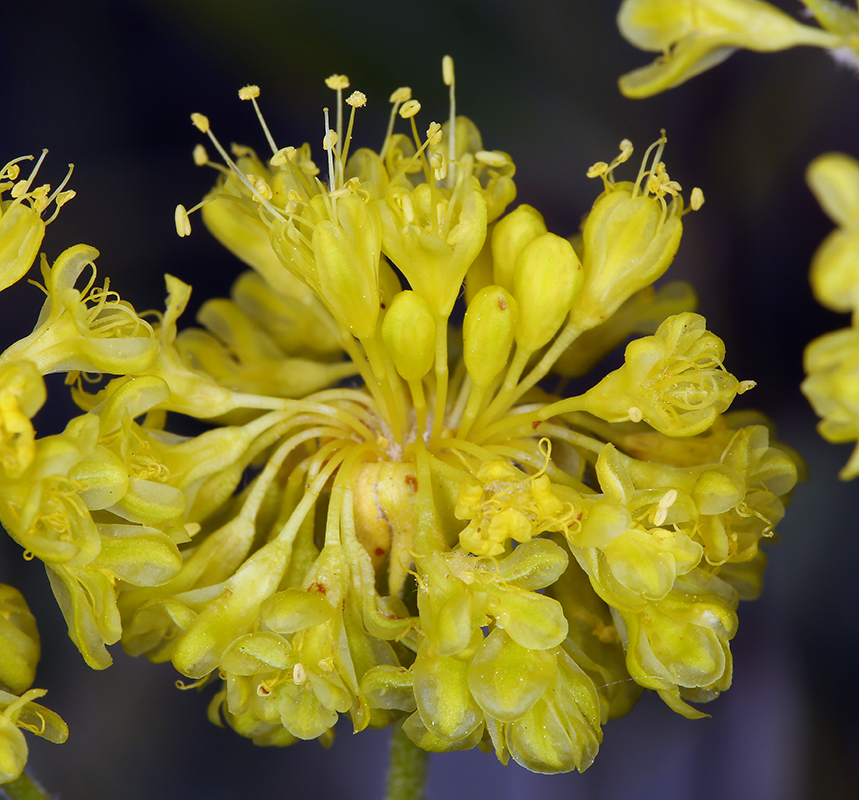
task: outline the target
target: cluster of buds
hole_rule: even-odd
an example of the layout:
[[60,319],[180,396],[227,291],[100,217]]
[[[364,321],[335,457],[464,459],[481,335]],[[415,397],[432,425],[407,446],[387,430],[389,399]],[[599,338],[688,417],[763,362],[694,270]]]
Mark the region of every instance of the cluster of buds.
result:
[[[107,646],[120,640],[128,652],[171,664],[195,686],[215,686],[209,717],[266,746],[331,737],[339,716],[348,714],[356,730],[398,724],[417,746],[436,753],[480,746],[539,773],[586,769],[597,753],[605,721],[628,712],[643,688],[654,689],[678,713],[700,716],[688,702],[705,702],[729,687],[737,602],[757,596],[764,564],[760,541],[771,534],[797,477],[794,459],[774,443],[765,419],[726,414],[736,395],[752,386],[726,372],[724,345],[693,312],[694,296],[685,284],[653,289],[678,250],[684,214],[704,202],[697,188],[686,203],[663,163],[664,133],[645,156],[635,181],[615,181],[614,173],[633,153],[626,139],[614,161],[592,167],[604,188],[573,239],[550,232],[538,210],[526,205],[507,211],[516,194],[513,162],[506,152],[485,150],[477,126],[454,112],[454,62],[444,59],[444,78],[451,91],[451,118],[418,131],[420,104],[405,87],[393,93],[391,122],[380,150],[350,149],[356,113],[367,101],[341,74],[326,81],[337,94],[336,123],[324,125],[324,181],[308,147],[278,147],[259,110],[256,86],[240,90],[260,118],[272,156],[220,145],[206,116],[191,117],[222,158],[216,186],[200,205],[205,226],[247,266],[228,297],[204,302],[195,327],[177,330],[191,288],[168,275],[166,310],[142,315],[92,278],[75,288],[98,253],[81,244],[41,268],[47,300],[33,333],[0,354],[0,521],[29,557],[43,562],[75,643],[93,668],[109,666]],[[65,371],[80,411],[61,434],[38,437],[31,421],[46,397],[42,375]],[[580,375],[631,335],[624,364],[578,395],[564,396],[566,377]],[[208,422],[206,431],[190,438],[170,430],[177,415]],[[15,259],[1,274],[10,284],[27,272]],[[190,211],[177,207],[178,234],[191,233]],[[211,164],[201,145],[194,161]],[[398,118],[411,134],[394,133]]]

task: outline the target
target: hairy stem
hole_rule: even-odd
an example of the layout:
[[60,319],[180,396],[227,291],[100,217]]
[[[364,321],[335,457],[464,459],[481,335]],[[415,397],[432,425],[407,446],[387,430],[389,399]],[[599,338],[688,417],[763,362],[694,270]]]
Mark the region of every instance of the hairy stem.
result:
[[425,787],[429,754],[417,746],[407,737],[400,724],[394,726],[391,743],[386,800],[422,800],[425,796]]

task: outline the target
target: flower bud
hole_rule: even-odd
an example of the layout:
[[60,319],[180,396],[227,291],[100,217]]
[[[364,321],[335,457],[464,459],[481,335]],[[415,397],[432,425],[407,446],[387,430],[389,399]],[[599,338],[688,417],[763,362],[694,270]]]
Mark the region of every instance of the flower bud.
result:
[[583,277],[582,268],[571,244],[565,239],[550,233],[546,233],[534,239],[523,248],[516,260],[513,278],[513,293],[517,300],[519,310],[515,334],[517,346],[532,352],[547,344],[560,328],[567,316],[582,285]]
[[395,296],[383,319],[381,332],[382,338],[398,372],[407,381],[421,380],[432,367],[435,353],[436,333],[436,322],[430,306],[421,296],[412,291],[403,291]]
[[497,222],[492,230],[491,243],[494,283],[510,291],[514,289],[514,270],[518,256],[527,244],[546,233],[547,229],[542,215],[530,205],[522,204]]
[[514,338],[517,316],[517,303],[511,294],[499,286],[490,286],[481,291],[472,301],[466,310],[463,327],[464,360],[469,374],[477,387],[487,388],[507,365],[508,357]]

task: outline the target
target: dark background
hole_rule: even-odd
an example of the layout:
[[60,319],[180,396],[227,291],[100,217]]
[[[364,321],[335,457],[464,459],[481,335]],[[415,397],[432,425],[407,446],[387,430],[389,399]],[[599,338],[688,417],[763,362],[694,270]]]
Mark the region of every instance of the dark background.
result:
[[[279,145],[321,142],[322,106],[332,102],[322,80],[333,72],[346,73],[370,100],[359,116],[356,141],[378,148],[385,131],[390,91],[409,84],[423,104],[422,120],[444,119],[448,108],[439,63],[446,52],[456,58],[458,110],[477,122],[487,148],[508,151],[517,165],[518,201],[538,206],[555,232],[572,234],[600,188],[584,174],[592,162],[614,158],[621,138],[631,138],[640,153],[666,127],[668,170],[687,189],[702,186],[708,203],[686,219],[684,242],[669,275],[695,281],[710,328],[726,340],[728,369],[759,386],[742,400],[771,414],[783,439],[806,455],[811,479],[799,487],[773,548],[763,599],[741,607],[733,689],[708,707],[713,719],[690,722],[672,713],[655,696],[645,697],[628,718],[608,724],[601,753],[585,775],[537,776],[476,751],[432,757],[428,797],[699,799],[855,798],[859,752],[856,669],[859,646],[855,486],[835,479],[850,450],[823,443],[814,431],[815,419],[799,391],[804,344],[848,320],[820,309],[810,296],[806,272],[814,249],[832,228],[804,185],[804,168],[815,155],[834,148],[859,156],[859,81],[820,51],[803,49],[772,55],[742,53],[678,89],[646,101],[626,100],[616,91],[617,76],[651,59],[622,40],[613,21],[618,4],[610,0],[523,3],[509,0],[322,2],[193,0],[76,2],[4,3],[0,52],[0,161],[50,148],[41,178],[57,184],[73,160],[76,197],[50,227],[43,248],[51,261],[66,247],[83,241],[101,249],[100,273],[139,310],[163,306],[163,272],[171,272],[196,287],[187,321],[205,297],[227,293],[238,264],[212,241],[197,218],[193,237],[179,241],[173,229],[173,209],[179,201],[189,207],[207,191],[215,176],[192,165],[191,150],[202,137],[188,121],[192,110],[207,113],[220,139],[265,148],[251,108],[235,95],[247,82],[261,85],[263,109]],[[0,541],[0,578],[22,587],[39,620],[45,645],[36,685],[50,689],[46,702],[69,722],[70,740],[59,748],[29,736],[32,770],[62,799],[379,798],[383,791],[387,733],[352,735],[347,722],[328,753],[313,741],[284,750],[264,750],[205,721],[207,696],[173,689],[173,668],[130,659],[114,647],[115,666],[100,675],[88,670],[69,641],[41,568],[23,562],[14,542]],[[29,332],[42,300],[40,292],[22,282],[0,298],[2,343]],[[794,13],[800,3],[787,0],[780,5]]]

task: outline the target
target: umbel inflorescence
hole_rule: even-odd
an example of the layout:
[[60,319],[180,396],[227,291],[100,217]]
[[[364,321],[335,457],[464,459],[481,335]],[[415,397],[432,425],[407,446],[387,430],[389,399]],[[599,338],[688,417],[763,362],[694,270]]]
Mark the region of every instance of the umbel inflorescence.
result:
[[[304,738],[330,743],[336,721],[348,714],[356,731],[399,723],[417,746],[436,753],[479,746],[540,773],[585,769],[595,757],[605,721],[628,712],[643,688],[656,690],[670,707],[688,717],[730,685],[737,602],[758,595],[765,558],[758,546],[780,519],[797,475],[794,460],[770,441],[770,429],[761,415],[727,413],[735,395],[750,387],[725,370],[723,344],[691,310],[696,300],[685,283],[653,288],[677,252],[687,205],[663,163],[664,135],[646,151],[634,180],[618,180],[633,145],[589,171],[603,186],[578,235],[569,240],[548,231],[540,212],[525,204],[508,211],[516,195],[510,155],[485,149],[475,123],[454,113],[453,63],[445,58],[444,79],[451,88],[450,120],[419,129],[420,104],[406,87],[393,92],[390,125],[379,150],[353,148],[353,123],[366,97],[349,89],[345,75],[327,79],[337,96],[334,120],[326,119],[319,170],[309,146],[279,147],[263,121],[270,157],[241,146],[224,149],[204,116],[192,115],[224,163],[212,163],[201,144],[194,160],[221,173],[200,209],[207,228],[251,269],[240,274],[229,297],[206,300],[195,326],[176,331],[191,288],[168,274],[166,310],[141,315],[95,278],[95,249],[80,244],[40,267],[46,302],[34,332],[0,355],[0,521],[29,558],[43,561],[73,639],[91,667],[108,667],[110,643],[174,666],[193,686],[212,686],[210,717],[263,745],[287,745]],[[0,613],[4,650],[0,659],[2,748],[35,718],[61,725],[39,705],[25,718],[38,648],[34,621],[11,588]],[[46,194],[16,181],[15,163],[7,167],[0,244],[3,286],[22,278],[38,250]],[[59,435],[38,437],[30,421],[45,399],[43,374],[65,372],[80,412]],[[623,365],[569,397],[564,387],[630,338]],[[192,438],[171,432],[180,415],[208,421],[211,428]],[[189,213],[181,205],[175,214],[179,235],[191,233]],[[19,747],[3,778],[21,770],[27,752]],[[238,94],[257,108],[258,90],[248,86]]]

